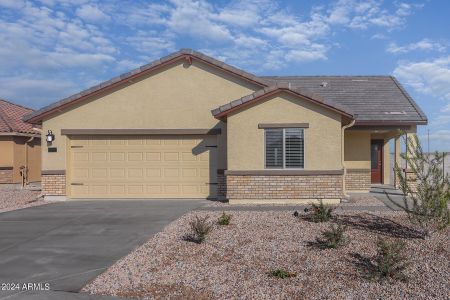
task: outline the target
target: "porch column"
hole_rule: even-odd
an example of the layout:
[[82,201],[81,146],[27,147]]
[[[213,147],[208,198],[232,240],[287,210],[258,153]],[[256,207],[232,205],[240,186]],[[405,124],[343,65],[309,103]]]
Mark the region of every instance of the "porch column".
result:
[[399,188],[399,179],[396,172],[395,171],[395,166],[397,166],[401,167],[401,155],[400,157],[401,149],[401,137],[399,134],[397,137],[396,135],[394,139],[395,141],[395,145],[394,150],[395,148],[394,159],[394,184],[395,188]]
[[[410,158],[414,156],[415,151],[417,147],[416,138],[416,133],[414,132],[412,133],[407,133],[406,144],[407,142],[406,149],[406,155]],[[413,193],[417,190],[417,176],[411,169],[407,162],[406,164],[405,169],[405,174],[408,185]]]
[[391,156],[390,151],[389,138],[385,138],[384,140],[383,149],[383,179],[382,183],[386,185],[389,185],[390,183],[390,158]]

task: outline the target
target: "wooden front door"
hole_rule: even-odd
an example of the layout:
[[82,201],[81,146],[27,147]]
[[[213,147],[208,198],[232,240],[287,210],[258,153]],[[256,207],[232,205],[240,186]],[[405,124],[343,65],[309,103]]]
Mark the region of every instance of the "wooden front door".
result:
[[383,147],[384,141],[382,140],[372,140],[371,143],[371,183],[378,183],[376,184],[382,183],[383,175]]

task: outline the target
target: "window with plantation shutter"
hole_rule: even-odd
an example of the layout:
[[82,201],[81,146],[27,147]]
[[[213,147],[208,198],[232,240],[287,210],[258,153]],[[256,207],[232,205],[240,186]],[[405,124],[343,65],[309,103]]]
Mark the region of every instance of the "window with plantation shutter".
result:
[[266,168],[283,168],[283,129],[265,129],[265,137],[266,149],[265,147],[266,155]]
[[301,128],[279,128],[275,129],[265,129],[265,167],[277,169],[286,168],[304,168],[304,130]]

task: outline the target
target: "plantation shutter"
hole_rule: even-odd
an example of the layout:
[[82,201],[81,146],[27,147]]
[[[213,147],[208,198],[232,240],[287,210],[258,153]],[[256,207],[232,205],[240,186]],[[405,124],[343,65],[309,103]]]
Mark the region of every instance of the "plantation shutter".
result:
[[286,128],[285,131],[285,168],[304,168],[304,148],[303,129],[297,128]]
[[265,129],[265,168],[275,168],[279,169],[286,168],[297,168],[299,169],[304,168],[304,130],[300,128],[279,128],[275,129]]
[[283,129],[266,129],[265,132],[265,142],[266,146],[265,149],[265,154],[266,168],[283,168]]

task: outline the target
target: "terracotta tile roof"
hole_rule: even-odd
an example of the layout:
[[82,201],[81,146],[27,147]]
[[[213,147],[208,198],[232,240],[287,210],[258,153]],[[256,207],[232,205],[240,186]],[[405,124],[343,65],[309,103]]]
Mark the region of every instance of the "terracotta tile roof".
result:
[[27,123],[22,120],[24,116],[33,112],[33,110],[7,101],[0,98],[0,133],[18,133],[33,134],[37,134],[38,132],[34,130],[32,124]]
[[211,111],[215,118],[220,118],[226,115],[230,112],[265,98],[266,96],[275,94],[275,93],[284,91],[305,98],[310,101],[333,110],[348,117],[353,118],[353,114],[352,110],[339,103],[334,102],[328,99],[324,98],[317,94],[312,93],[308,90],[298,87],[294,87],[289,83],[278,82],[268,87],[266,87],[251,94],[230,102]]

